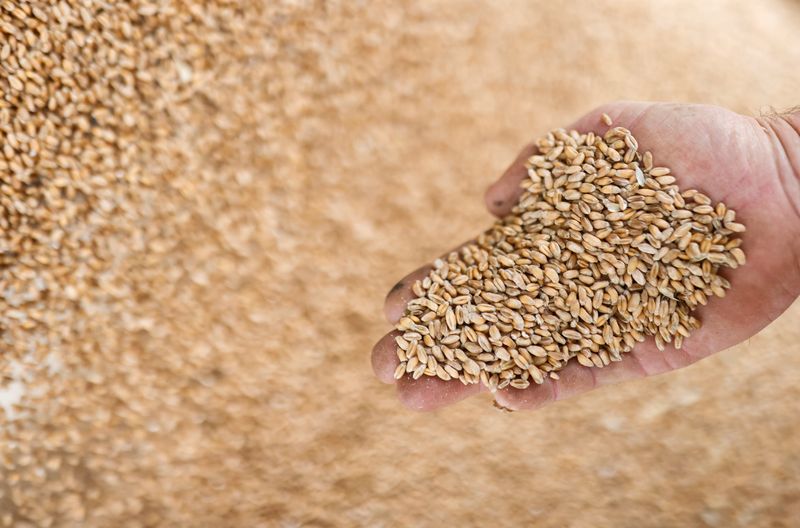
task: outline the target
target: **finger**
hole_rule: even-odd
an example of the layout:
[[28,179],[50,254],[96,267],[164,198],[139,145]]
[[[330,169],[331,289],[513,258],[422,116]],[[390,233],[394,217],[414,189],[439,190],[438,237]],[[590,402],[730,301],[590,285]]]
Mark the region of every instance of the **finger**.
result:
[[506,216],[517,202],[522,193],[521,183],[527,175],[527,169],[525,166],[525,161],[538,151],[532,143],[524,148],[514,161],[497,181],[488,188],[484,197],[487,208],[493,214],[499,217]]
[[601,368],[583,366],[572,360],[568,365],[558,372],[559,379],[555,380],[548,378],[543,383],[538,385],[534,384],[525,389],[519,389],[508,387],[497,391],[495,395],[496,401],[505,408],[513,410],[530,410],[537,409],[548,403],[574,397],[599,387],[633,379],[642,378],[645,374],[633,357],[624,357],[622,360]]
[[372,353],[372,365],[376,376],[381,381],[388,384],[398,383],[398,397],[402,403],[412,410],[431,410],[451,404],[481,391],[481,386],[477,384],[465,385],[456,380],[447,381],[428,376],[415,380],[409,375],[405,375],[399,381],[394,378],[394,373],[399,363],[399,359],[396,354],[397,345],[394,338],[402,333],[395,330],[383,337],[374,347]]
[[650,376],[673,370],[690,364],[696,360],[693,356],[682,350],[669,349],[660,352],[651,339],[636,346],[635,351],[623,355],[621,361],[615,362],[601,368],[583,366],[572,360],[561,370],[557,372],[558,380],[546,379],[542,385],[532,385],[525,389],[505,388],[496,392],[495,399],[500,405],[511,410],[531,410],[539,408],[548,403],[571,398],[600,387]]
[[[397,323],[402,315],[409,301],[417,298],[411,289],[417,280],[423,280],[433,268],[433,264],[426,264],[406,276],[394,285],[387,295],[384,305],[384,313],[387,320],[393,324]],[[444,259],[455,251],[457,251],[473,241],[468,241],[449,251],[440,257]]]
[[533,384],[525,389],[517,389],[509,387],[497,390],[494,395],[496,402],[501,406],[512,411],[527,410],[532,410],[540,407],[555,400],[556,396],[555,381],[547,377],[542,384]]
[[429,264],[416,270],[409,274],[394,285],[387,295],[384,305],[384,313],[387,320],[393,324],[397,323],[402,315],[409,301],[413,300],[416,296],[412,290],[413,284],[418,280],[423,280],[434,267]]
[[465,385],[457,380],[445,381],[437,377],[427,376],[414,380],[409,374],[397,381],[397,395],[402,404],[411,410],[422,411],[432,411],[450,405],[481,392],[483,387],[479,384],[473,384]]
[[395,383],[394,373],[399,363],[399,359],[396,354],[397,344],[395,340],[396,336],[402,335],[400,331],[394,330],[386,335],[377,342],[373,348],[371,356],[371,361],[373,370],[377,378],[384,383],[391,384]]

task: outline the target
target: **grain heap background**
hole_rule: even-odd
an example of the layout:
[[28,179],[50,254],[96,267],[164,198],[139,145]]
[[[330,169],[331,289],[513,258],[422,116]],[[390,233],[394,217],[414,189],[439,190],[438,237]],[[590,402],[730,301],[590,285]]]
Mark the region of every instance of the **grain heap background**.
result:
[[[607,389],[527,415],[493,413],[480,398],[432,415],[407,414],[369,372],[368,350],[389,326],[381,320],[381,297],[401,275],[489,224],[481,194],[525,142],[604,101],[623,98],[710,102],[753,114],[765,105],[794,106],[800,93],[800,5],[790,0],[753,3],[681,2],[554,3],[550,2],[287,2],[97,2],[69,0],[74,12],[64,31],[86,33],[97,64],[122,66],[120,90],[102,90],[103,77],[90,73],[72,89],[92,93],[86,104],[107,110],[84,122],[69,113],[60,141],[81,131],[89,146],[70,151],[66,188],[74,188],[82,209],[62,208],[83,264],[43,260],[3,252],[0,452],[0,526],[378,526],[447,524],[573,526],[787,526],[800,515],[797,403],[800,393],[799,306],[749,342],[679,373]],[[26,270],[53,275],[47,295],[22,301],[16,279],[40,285]],[[0,71],[1,113],[19,86],[6,66]],[[12,1],[3,4],[2,39],[20,31]],[[111,47],[133,54],[130,64],[109,59]],[[49,1],[35,4],[49,21],[57,18]],[[5,182],[17,174],[8,162],[0,171]],[[18,152],[3,129],[2,148]]]

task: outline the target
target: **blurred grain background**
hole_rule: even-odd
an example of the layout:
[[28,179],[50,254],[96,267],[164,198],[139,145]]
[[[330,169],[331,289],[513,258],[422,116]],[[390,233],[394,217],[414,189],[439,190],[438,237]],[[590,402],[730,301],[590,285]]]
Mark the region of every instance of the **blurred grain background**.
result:
[[[792,526],[800,516],[800,341],[800,304],[748,343],[677,373],[599,391],[528,414],[501,415],[482,396],[430,415],[406,412],[370,373],[369,348],[389,327],[382,319],[382,297],[399,277],[489,224],[481,195],[529,139],[554,126],[562,126],[600,103],[622,98],[714,103],[745,113],[800,104],[800,3],[794,0],[679,2],[656,1],[578,2],[448,0],[315,2],[284,0],[266,3],[193,2],[208,28],[206,47],[195,67],[193,90],[161,107],[166,133],[150,136],[146,172],[176,191],[157,226],[177,242],[168,252],[137,254],[128,279],[138,295],[128,311],[147,323],[131,334],[123,325],[109,327],[102,363],[117,399],[98,394],[88,404],[77,367],[54,409],[81,416],[58,446],[82,462],[63,486],[27,486],[14,503],[0,498],[19,526],[457,526],[628,527],[683,526]],[[48,427],[27,428],[27,442],[47,450]],[[15,484],[6,471],[6,498]]]

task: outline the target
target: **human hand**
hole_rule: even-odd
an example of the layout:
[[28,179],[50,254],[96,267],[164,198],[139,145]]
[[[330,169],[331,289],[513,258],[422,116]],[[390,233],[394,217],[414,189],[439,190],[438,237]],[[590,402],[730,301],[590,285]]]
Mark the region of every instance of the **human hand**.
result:
[[[800,116],[754,119],[714,106],[620,102],[607,105],[594,110],[569,127],[582,132],[593,131],[602,135],[607,129],[599,117],[605,112],[613,119],[613,125],[628,128],[637,139],[641,151],[652,151],[656,165],[670,167],[682,190],[696,188],[716,201],[722,201],[737,212],[737,220],[747,225],[742,247],[747,255],[747,265],[730,276],[732,286],[724,299],[714,299],[694,312],[704,325],[684,341],[682,348],[659,351],[650,337],[621,360],[603,368],[587,368],[574,361],[558,372],[559,378],[523,389],[507,388],[495,392],[495,400],[502,406],[513,410],[532,409],[549,402],[567,398],[604,385],[661,373],[680,368],[747,339],[780,315],[800,293]],[[398,362],[394,337],[400,333],[395,331],[384,336],[373,348],[372,362],[377,378],[387,383],[396,383],[399,400],[411,409],[432,410],[455,402],[487,389],[479,384],[469,385],[426,376],[413,380],[409,375],[395,381],[393,374]],[[509,213],[522,191],[519,183],[528,175],[523,163],[535,152],[535,147],[528,145],[502,176],[486,193],[487,208],[498,217]],[[385,302],[385,315],[392,324],[397,322],[409,300],[414,298],[411,287],[415,281],[426,276],[431,268],[429,264],[409,274],[392,289]]]

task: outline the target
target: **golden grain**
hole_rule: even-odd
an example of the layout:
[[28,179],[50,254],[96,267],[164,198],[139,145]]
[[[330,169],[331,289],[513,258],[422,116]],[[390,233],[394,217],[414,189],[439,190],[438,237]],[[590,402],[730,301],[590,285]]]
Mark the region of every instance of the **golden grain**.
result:
[[[280,205],[260,201],[275,187],[270,178],[251,178],[273,155],[236,157],[245,152],[287,152],[294,147],[276,108],[259,85],[278,76],[282,61],[263,54],[270,45],[280,48],[297,29],[285,1],[261,10],[235,8],[230,2],[127,2],[8,0],[0,6],[0,280],[0,337],[3,343],[0,390],[19,383],[26,389],[19,402],[0,409],[0,450],[5,484],[0,492],[0,521],[7,526],[62,526],[186,524],[175,516],[183,499],[156,484],[162,473],[168,480],[213,472],[204,451],[239,442],[240,429],[250,412],[238,397],[258,386],[249,378],[259,372],[261,385],[284,354],[264,339],[273,308],[256,299],[272,271],[254,273],[255,266],[271,267],[261,256],[273,248],[244,215],[261,207],[269,215],[301,209],[288,192]],[[192,433],[213,415],[228,424],[212,442],[199,444]],[[309,113],[292,103],[316,91],[296,83],[291,97],[276,96],[277,105],[294,106],[293,124]],[[253,14],[284,18],[281,31],[266,36]],[[235,367],[228,360],[255,347],[266,349],[270,367],[254,356]],[[165,472],[181,455],[174,449],[180,443],[196,451],[190,464]],[[273,305],[290,289],[276,282],[268,287]],[[309,59],[292,61],[305,75],[311,75]],[[236,376],[236,390],[220,388]],[[311,346],[297,341],[297,351]]]
[[[684,338],[701,325],[691,311],[712,296],[724,296],[729,283],[717,274],[720,267],[737,267],[746,261],[734,234],[745,230],[743,225],[735,222],[735,213],[723,204],[712,206],[710,198],[693,189],[680,193],[668,167],[653,167],[653,154],[638,152],[638,141],[624,127],[613,127],[602,137],[557,129],[536,142],[540,152],[527,160],[528,175],[519,201],[512,212],[461,250],[437,261],[427,277],[413,286],[418,298],[410,301],[397,328],[418,335],[409,341],[406,364],[398,367],[398,374],[431,375],[485,385],[492,391],[508,387],[523,389],[544,382],[545,374],[552,379],[572,358],[585,367],[604,368],[647,336],[653,336],[660,351],[670,343],[681,346]],[[424,354],[426,337],[444,352]],[[446,368],[438,365],[443,355],[449,359]],[[398,341],[398,358],[403,356],[403,341]],[[603,114],[602,121],[611,127],[611,120]],[[458,283],[458,289],[442,287]],[[462,368],[464,375],[452,375]],[[432,331],[422,324],[435,325]]]

